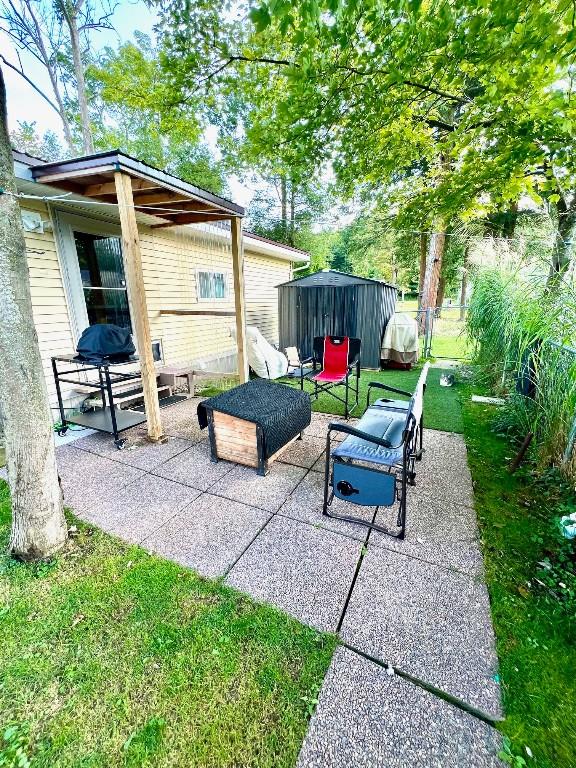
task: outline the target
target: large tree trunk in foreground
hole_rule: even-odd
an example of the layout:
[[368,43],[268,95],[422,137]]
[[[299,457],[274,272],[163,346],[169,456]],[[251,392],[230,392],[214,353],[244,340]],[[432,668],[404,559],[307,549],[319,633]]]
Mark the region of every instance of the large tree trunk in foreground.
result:
[[435,315],[436,318],[440,318],[445,295],[446,280],[443,274],[441,273],[439,278],[438,285],[436,300]]
[[446,241],[445,225],[441,222],[437,222],[436,227],[437,231],[432,234],[429,239],[424,282],[422,291],[421,308],[422,311],[419,319],[421,332],[424,330],[425,322],[425,314],[427,309],[435,309],[438,291],[438,287]]
[[13,162],[7,129],[6,98],[3,76],[0,68],[0,186],[4,191],[0,198],[0,407],[3,415],[8,476],[12,495],[12,528],[9,548],[14,556],[27,560],[46,558],[58,551],[66,541],[67,533],[57,472],[53,436],[53,428],[39,348],[34,324],[25,246],[19,205],[15,196],[16,186],[13,171]]

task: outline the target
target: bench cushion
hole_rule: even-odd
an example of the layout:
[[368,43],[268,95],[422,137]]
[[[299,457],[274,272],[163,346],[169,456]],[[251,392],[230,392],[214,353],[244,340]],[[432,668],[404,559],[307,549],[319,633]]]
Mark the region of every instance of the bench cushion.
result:
[[333,457],[366,461],[391,466],[402,460],[403,455],[402,436],[406,426],[407,412],[393,411],[385,411],[381,408],[371,406],[365,413],[356,427],[359,430],[379,438],[385,439],[398,448],[385,448],[350,434],[342,443],[331,451]]

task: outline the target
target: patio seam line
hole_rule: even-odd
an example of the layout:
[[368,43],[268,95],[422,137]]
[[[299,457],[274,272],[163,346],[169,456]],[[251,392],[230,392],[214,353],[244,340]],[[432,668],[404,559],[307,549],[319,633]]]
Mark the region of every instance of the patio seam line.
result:
[[271,513],[268,511],[269,516],[265,523],[261,526],[252,539],[243,550],[240,554],[228,568],[220,578],[221,581],[225,580],[239,561],[244,555],[247,551],[261,534],[268,525],[275,515],[275,513]]
[[[83,451],[109,460],[121,465],[135,468],[136,469],[141,469],[141,468],[119,460],[111,456],[105,455],[86,447],[75,445],[76,448]],[[155,468],[159,467],[166,463],[177,456],[188,450],[202,440],[202,438],[196,441],[192,441],[187,438],[182,438],[178,436],[170,436],[176,439],[183,439],[188,440],[193,444],[183,448],[173,455],[159,463]],[[149,474],[153,474],[153,470],[142,470]],[[149,443],[149,445],[156,445],[153,443]],[[73,446],[73,442],[69,445]],[[66,447],[65,445],[59,447]]]
[[499,717],[495,717],[440,689],[418,678],[413,676],[399,668],[392,665],[381,659],[361,650],[339,638],[339,642],[341,646],[361,657],[375,664],[385,670],[392,669],[397,676],[411,683],[454,706],[464,712],[473,716],[477,719],[493,727],[497,727],[497,724],[504,721],[505,715]]
[[[401,555],[408,558],[418,561],[426,565],[431,565],[452,573],[457,573],[470,579],[476,582],[480,577],[482,583],[485,583],[485,578],[477,574],[473,575],[454,566],[448,566],[428,560],[414,554],[405,552],[386,546],[386,543],[380,543],[372,542],[371,546]],[[368,546],[368,541],[365,545]],[[482,553],[480,547],[480,553]]]
[[354,542],[365,545],[365,540],[357,538],[348,533],[330,528],[318,523],[311,523],[310,521],[301,519],[287,514],[280,511],[271,514],[273,514],[281,517],[284,519],[303,524],[318,530],[344,537]]
[[[342,610],[336,629],[336,633],[339,635],[342,625],[344,621],[350,600],[352,596],[365,554],[367,548],[370,535],[372,529],[369,528],[364,541],[360,541],[361,546],[359,556],[353,576]],[[379,507],[376,507],[372,520],[372,524],[375,521]]]
[[[142,546],[146,540],[166,526],[170,522],[204,495],[207,492],[200,491],[198,496],[194,500],[189,502],[179,509],[169,518],[165,520],[156,528],[151,531],[138,542],[138,546]],[[189,488],[192,486],[187,486],[177,481],[168,481],[176,483],[184,488]],[[157,477],[151,473],[146,473],[152,477]],[[197,488],[192,490],[198,490]]]

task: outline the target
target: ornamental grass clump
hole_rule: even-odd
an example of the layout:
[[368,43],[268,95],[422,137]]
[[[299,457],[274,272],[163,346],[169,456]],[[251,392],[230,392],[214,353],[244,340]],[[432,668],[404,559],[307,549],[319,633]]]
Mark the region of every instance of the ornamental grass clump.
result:
[[541,463],[559,466],[570,476],[576,477],[576,459],[566,453],[576,411],[576,298],[573,285],[567,280],[558,282],[551,289],[542,273],[530,274],[525,271],[506,273],[495,270],[487,270],[477,274],[467,322],[468,333],[473,343],[473,359],[485,384],[496,394],[506,396],[506,403],[496,416],[495,424],[496,430],[520,441],[529,431],[533,433],[537,457]]

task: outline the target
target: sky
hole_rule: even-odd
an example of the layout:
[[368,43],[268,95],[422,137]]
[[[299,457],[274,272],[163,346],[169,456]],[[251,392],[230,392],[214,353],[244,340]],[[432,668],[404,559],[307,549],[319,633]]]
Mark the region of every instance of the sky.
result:
[[[7,92],[8,119],[10,130],[17,128],[19,121],[36,122],[40,134],[52,129],[62,140],[62,126],[57,114],[35,90],[16,73],[4,65],[3,69]],[[118,4],[112,20],[115,30],[99,30],[93,33],[93,44],[96,49],[109,45],[116,47],[121,43],[132,39],[136,30],[152,35],[156,16],[144,3],[137,0],[121,0]],[[51,96],[51,91],[48,77],[43,67],[32,57],[21,51],[24,69],[29,77]],[[240,205],[247,206],[252,198],[255,191],[235,177],[229,178],[230,197]],[[0,51],[7,60],[17,65],[18,61],[15,49],[11,41],[5,33],[0,32]],[[209,130],[205,137],[208,144],[215,150],[216,134],[214,130]]]

